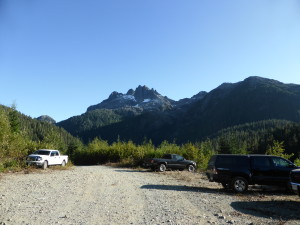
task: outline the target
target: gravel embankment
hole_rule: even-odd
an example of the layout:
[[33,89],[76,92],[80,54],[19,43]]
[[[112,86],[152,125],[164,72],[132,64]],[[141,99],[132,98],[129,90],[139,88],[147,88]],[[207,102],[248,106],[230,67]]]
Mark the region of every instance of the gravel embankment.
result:
[[27,174],[21,173],[0,175],[0,225],[34,224],[86,224],[90,225],[97,224],[174,224],[187,225],[192,224],[281,224],[300,224],[300,198],[296,195],[287,194],[282,191],[266,191],[250,190],[246,195],[237,195],[229,191],[224,190],[217,184],[208,182],[202,174],[183,172],[170,172],[160,173],[102,166],[83,166],[61,171],[49,169],[45,171],[37,171]]

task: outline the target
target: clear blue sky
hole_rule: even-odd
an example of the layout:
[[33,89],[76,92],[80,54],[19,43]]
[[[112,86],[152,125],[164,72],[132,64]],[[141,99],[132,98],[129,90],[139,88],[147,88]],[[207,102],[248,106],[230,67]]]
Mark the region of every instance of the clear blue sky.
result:
[[238,82],[250,76],[259,76],[275,79],[285,83],[293,83],[300,84],[300,0],[294,0],[0,0],[0,104],[10,106],[15,102],[19,111],[34,118],[43,115],[48,115],[59,121],[84,113],[87,107],[100,102],[108,97],[111,92],[116,91],[124,93],[131,88],[135,88],[139,85],[145,85],[174,100],[192,96],[201,91],[210,91],[224,82]]

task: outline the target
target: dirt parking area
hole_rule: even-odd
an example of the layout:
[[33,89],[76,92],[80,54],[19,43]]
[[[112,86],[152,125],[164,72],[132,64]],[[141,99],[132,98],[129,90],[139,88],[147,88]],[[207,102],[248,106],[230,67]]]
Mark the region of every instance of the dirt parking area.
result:
[[0,178],[0,225],[31,224],[145,224],[176,224],[180,225],[199,224],[246,224],[250,225],[259,224],[300,224],[300,199],[297,195],[291,194],[279,189],[272,189],[262,190],[260,186],[252,188],[245,194],[236,194],[230,191],[222,189],[221,185],[209,182],[202,173],[191,173],[184,171],[168,171],[163,173],[153,172],[146,170],[136,170],[103,166],[77,166],[67,170],[58,170],[48,169],[44,171],[40,170],[27,173],[2,174]]

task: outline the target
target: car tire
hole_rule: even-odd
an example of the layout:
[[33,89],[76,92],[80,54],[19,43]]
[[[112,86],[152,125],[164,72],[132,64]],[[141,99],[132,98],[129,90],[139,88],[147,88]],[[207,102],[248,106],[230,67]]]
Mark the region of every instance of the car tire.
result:
[[44,170],[47,169],[48,165],[48,161],[44,161],[43,165],[42,166],[42,167]]
[[192,165],[188,165],[187,168],[188,171],[191,172],[195,172],[195,167]]
[[162,163],[161,163],[158,168],[158,171],[161,172],[165,172],[166,170],[166,165]]
[[232,190],[237,193],[243,193],[247,191],[248,187],[248,182],[245,178],[241,177],[236,177],[232,179],[231,186]]
[[66,164],[65,160],[63,160],[61,165],[62,167],[66,166]]

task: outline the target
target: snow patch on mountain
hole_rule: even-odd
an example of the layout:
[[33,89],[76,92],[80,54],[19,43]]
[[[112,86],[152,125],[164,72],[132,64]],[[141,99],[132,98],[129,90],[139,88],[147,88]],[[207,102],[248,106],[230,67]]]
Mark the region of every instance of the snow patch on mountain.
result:
[[146,103],[151,101],[151,99],[144,99],[143,103]]
[[131,95],[123,95],[122,98],[126,100],[131,100],[136,101],[135,97]]

